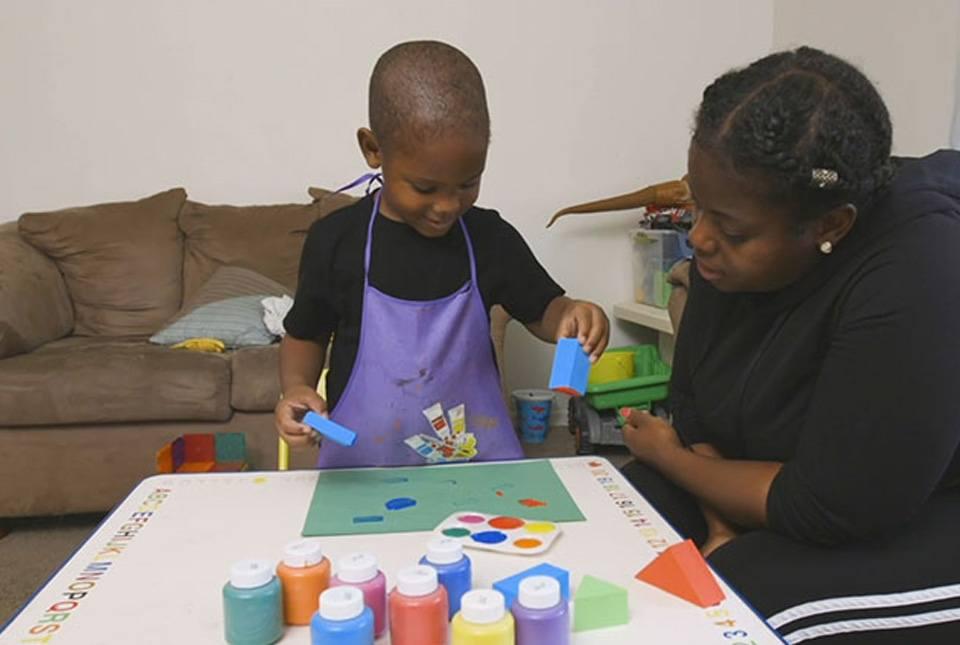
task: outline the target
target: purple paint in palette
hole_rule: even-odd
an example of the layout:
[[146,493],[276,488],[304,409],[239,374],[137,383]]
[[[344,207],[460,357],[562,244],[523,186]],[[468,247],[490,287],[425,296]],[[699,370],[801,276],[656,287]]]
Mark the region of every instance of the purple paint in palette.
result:
[[453,514],[441,523],[435,531],[438,535],[459,541],[466,548],[484,549],[510,554],[534,555],[542,553],[549,549],[561,532],[559,525],[552,522],[540,520],[529,520],[511,516],[495,515],[469,511],[462,511]]

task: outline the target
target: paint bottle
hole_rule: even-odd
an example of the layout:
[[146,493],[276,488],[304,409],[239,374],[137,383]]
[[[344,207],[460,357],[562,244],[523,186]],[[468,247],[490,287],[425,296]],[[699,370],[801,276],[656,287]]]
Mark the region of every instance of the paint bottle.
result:
[[390,635],[392,645],[446,645],[448,636],[448,602],[446,589],[439,585],[437,571],[430,566],[418,565],[399,570],[397,574],[397,585],[390,593],[388,602],[389,606]]
[[460,610],[461,597],[472,588],[472,573],[471,560],[464,554],[461,542],[450,538],[439,537],[431,539],[428,543],[426,555],[421,558],[420,564],[431,566],[437,571],[439,582],[447,591],[449,607],[449,620]]
[[563,600],[559,583],[555,578],[547,576],[530,576],[522,580],[519,585],[518,595],[512,607],[512,611],[516,624],[517,645],[569,645],[571,627],[568,603]]
[[319,609],[311,621],[311,645],[374,645],[374,618],[371,609],[364,604],[364,594],[359,588],[351,586],[341,586],[325,590],[319,597]]
[[377,639],[385,633],[387,625],[386,598],[386,580],[384,575],[378,568],[377,560],[371,553],[355,552],[342,557],[337,563],[337,574],[331,579],[330,586],[337,586],[348,585],[357,587],[363,592],[365,603],[373,612],[375,624],[375,635]]
[[262,560],[242,560],[231,565],[229,581],[224,585],[222,593],[223,599],[225,640],[232,645],[267,645],[278,641],[283,635],[283,616],[281,587],[269,562]]
[[323,555],[320,545],[315,540],[297,540],[286,545],[283,560],[277,567],[276,573],[281,583],[283,595],[284,621],[289,625],[308,625],[318,608],[318,600],[321,593],[329,586],[330,576],[330,563]]
[[503,595],[498,591],[490,589],[476,589],[468,592],[461,598],[461,611],[453,618],[451,645],[514,645],[514,618],[505,608]]

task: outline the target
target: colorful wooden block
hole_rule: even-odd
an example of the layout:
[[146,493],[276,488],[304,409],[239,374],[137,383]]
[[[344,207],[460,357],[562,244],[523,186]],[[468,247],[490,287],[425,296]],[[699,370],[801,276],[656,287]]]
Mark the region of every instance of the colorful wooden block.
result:
[[574,396],[582,396],[586,393],[590,366],[589,356],[576,338],[565,338],[557,341],[549,386],[551,390],[562,392]]
[[627,590],[622,587],[589,575],[585,575],[578,586],[574,599],[574,620],[573,631],[578,632],[626,624],[629,620]]
[[697,547],[690,539],[669,547],[642,570],[636,574],[636,578],[701,607],[708,607],[720,603],[725,596]]
[[241,433],[215,433],[215,457],[217,462],[227,462],[246,461],[245,436]]
[[207,433],[203,434],[184,434],[183,439],[185,443],[185,462],[196,462],[215,461],[216,457],[215,438],[213,434]]
[[217,461],[213,470],[213,472],[239,472],[247,470],[248,465],[243,461]]
[[498,581],[493,584],[493,588],[501,592],[505,599],[505,605],[509,610],[518,594],[519,584],[525,578],[536,575],[553,577],[560,583],[561,595],[565,601],[569,601],[569,571],[544,563],[523,571],[513,576]]
[[188,461],[182,464],[176,472],[179,473],[201,473],[210,472],[214,470],[216,466],[216,462],[212,461],[198,461],[194,462]]
[[177,472],[182,465],[186,461],[185,454],[186,449],[185,446],[185,442],[182,436],[177,438],[170,444],[172,449],[173,459],[173,472]]
[[174,472],[173,459],[173,450],[171,444],[165,444],[156,454],[156,472],[165,474]]

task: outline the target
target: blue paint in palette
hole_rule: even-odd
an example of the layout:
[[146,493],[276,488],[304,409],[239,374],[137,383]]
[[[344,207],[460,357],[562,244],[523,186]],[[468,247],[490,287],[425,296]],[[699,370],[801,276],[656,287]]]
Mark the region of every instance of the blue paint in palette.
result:
[[470,537],[475,541],[485,544],[497,544],[506,541],[507,535],[499,531],[483,531],[474,534]]
[[387,510],[394,511],[416,506],[417,503],[415,499],[404,497],[398,497],[387,501],[385,505]]

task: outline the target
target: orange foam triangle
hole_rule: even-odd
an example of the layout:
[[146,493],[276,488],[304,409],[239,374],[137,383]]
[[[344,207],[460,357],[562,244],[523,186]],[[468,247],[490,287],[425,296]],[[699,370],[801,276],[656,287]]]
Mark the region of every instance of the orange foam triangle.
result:
[[708,566],[694,543],[689,539],[668,548],[635,576],[639,580],[645,582],[702,607],[715,605],[722,601],[725,597]]

